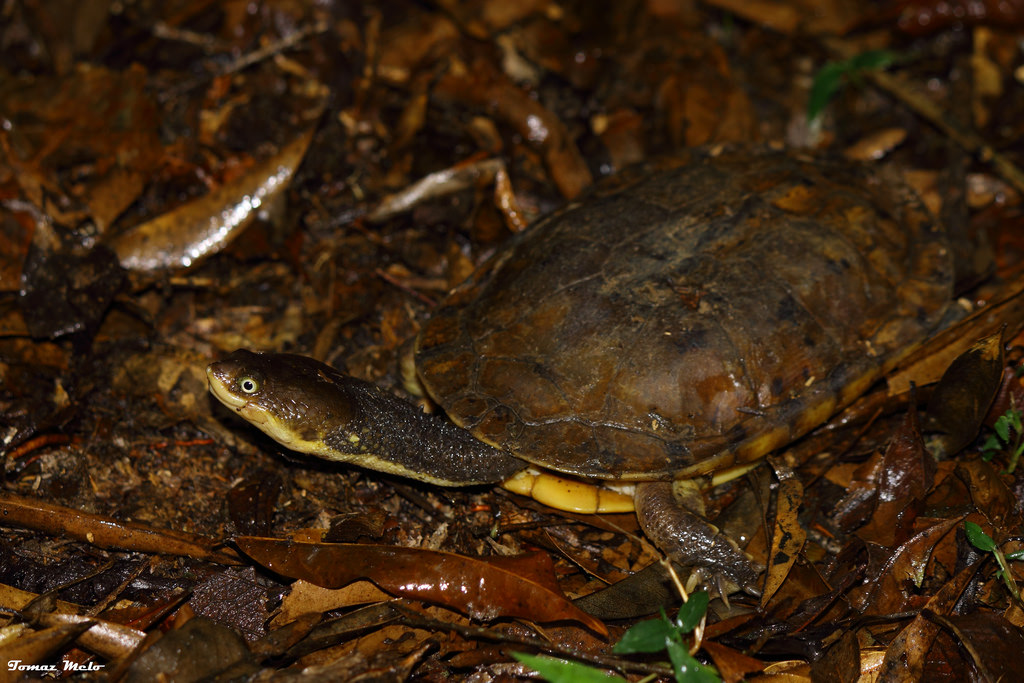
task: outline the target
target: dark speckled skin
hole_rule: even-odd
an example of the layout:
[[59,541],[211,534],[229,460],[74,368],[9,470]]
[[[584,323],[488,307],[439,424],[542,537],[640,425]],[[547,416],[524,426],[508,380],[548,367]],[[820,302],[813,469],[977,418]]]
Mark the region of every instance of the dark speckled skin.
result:
[[[522,461],[481,442],[443,418],[424,413],[415,406],[370,383],[344,374],[312,358],[289,354],[264,354],[238,350],[210,366],[210,373],[226,385],[233,394],[276,416],[290,427],[301,440],[312,443],[323,442],[334,454],[314,453],[320,456],[447,485],[461,485],[491,483],[504,480],[525,466]],[[253,378],[261,387],[256,393],[247,396],[236,385],[243,378]],[[397,466],[405,472],[382,466],[381,462]],[[301,451],[295,444],[284,443]]]

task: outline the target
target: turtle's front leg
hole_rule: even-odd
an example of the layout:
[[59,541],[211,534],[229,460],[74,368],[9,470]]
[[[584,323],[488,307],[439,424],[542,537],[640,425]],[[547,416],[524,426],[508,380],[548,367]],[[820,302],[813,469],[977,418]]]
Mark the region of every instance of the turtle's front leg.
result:
[[[706,567],[713,573],[735,582],[744,591],[758,593],[757,579],[763,568],[757,563],[730,538],[705,519],[689,509],[673,494],[673,482],[650,482],[637,485],[635,496],[636,513],[640,525],[649,539],[672,560],[682,565]],[[683,486],[696,486],[694,482],[677,482]]]

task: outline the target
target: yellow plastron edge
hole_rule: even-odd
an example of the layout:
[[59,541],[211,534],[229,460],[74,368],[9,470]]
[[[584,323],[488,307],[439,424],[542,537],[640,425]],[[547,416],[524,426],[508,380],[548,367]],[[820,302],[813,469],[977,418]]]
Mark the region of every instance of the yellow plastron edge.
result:
[[530,497],[545,505],[560,510],[584,514],[633,512],[635,508],[632,494],[581,481],[560,476],[550,472],[528,468],[502,483],[503,488],[514,493]]

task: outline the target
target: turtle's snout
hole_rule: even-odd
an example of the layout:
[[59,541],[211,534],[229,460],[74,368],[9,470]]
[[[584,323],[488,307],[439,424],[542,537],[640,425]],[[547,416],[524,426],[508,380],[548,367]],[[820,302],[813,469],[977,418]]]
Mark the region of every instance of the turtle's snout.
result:
[[207,378],[211,389],[216,385],[225,383],[226,375],[225,370],[221,362],[215,362],[208,365],[206,369]]
[[207,368],[207,376],[210,391],[216,398],[229,407],[237,410],[246,405],[257,392],[263,387],[255,373],[249,372],[244,363],[240,362],[236,353],[226,358],[210,364]]

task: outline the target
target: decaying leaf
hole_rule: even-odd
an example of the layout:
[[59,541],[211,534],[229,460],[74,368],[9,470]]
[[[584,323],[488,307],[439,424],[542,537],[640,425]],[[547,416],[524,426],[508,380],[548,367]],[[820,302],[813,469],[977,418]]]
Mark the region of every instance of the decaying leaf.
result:
[[1024,676],[1024,661],[1019,654],[1024,651],[1024,634],[1019,627],[1012,625],[1000,614],[987,610],[977,610],[967,614],[953,614],[946,616],[926,613],[926,616],[952,632],[956,637],[959,644],[969,652],[974,666],[984,680],[995,681],[1021,680]]
[[134,683],[166,678],[170,680],[200,680],[229,671],[236,675],[243,674],[250,664],[250,652],[244,641],[233,631],[202,617],[194,617],[182,626],[163,635],[137,656],[125,673],[123,680]]
[[711,657],[723,681],[727,683],[733,683],[743,680],[752,673],[763,670],[765,666],[764,662],[749,656],[739,651],[712,641],[704,640],[702,646]]
[[549,587],[487,561],[443,552],[410,548],[349,544],[313,544],[252,537],[239,537],[234,541],[244,553],[275,572],[293,578],[301,578],[321,586],[339,588],[361,578],[368,578],[388,593],[445,605],[478,619],[489,620],[505,617],[522,618],[544,623],[571,620],[582,624],[600,634],[607,634],[607,630],[601,621],[584,612]]
[[[883,682],[906,680],[920,680],[925,664],[925,658],[939,630],[938,625],[921,615],[917,615],[899,634],[890,644],[886,651],[879,673],[879,680]],[[968,582],[972,580],[978,570],[975,565],[964,569],[929,599],[926,608],[936,613],[947,613],[955,604]]]
[[934,458],[925,450],[915,408],[911,407],[906,418],[896,430],[884,452],[877,453],[856,470],[847,490],[847,494],[836,506],[835,517],[845,528],[857,530],[858,535],[866,540],[887,546],[904,540],[912,527],[920,506],[932,484],[936,470]]
[[949,456],[959,452],[975,438],[1000,387],[1004,363],[1002,334],[998,333],[978,341],[951,364],[934,389],[929,400],[927,411],[933,423],[942,433],[942,438],[936,441],[942,454]]
[[813,683],[829,681],[831,682],[852,683],[859,680],[861,673],[860,648],[855,632],[847,631],[841,638],[828,649],[824,657],[812,664],[811,673],[811,679]]
[[916,600],[912,599],[910,593],[912,589],[920,583],[934,547],[942,538],[958,525],[962,518],[954,518],[941,521],[925,529],[912,537],[890,553],[871,575],[858,601],[858,609],[865,614],[887,614],[900,612],[915,605]]
[[785,580],[791,568],[798,558],[807,534],[797,518],[803,494],[803,486],[792,470],[777,460],[772,460],[772,465],[779,480],[779,486],[773,536],[769,558],[767,575],[761,598],[761,606],[766,605]]
[[606,588],[577,599],[574,604],[589,613],[603,619],[623,619],[640,617],[656,613],[659,608],[676,600],[678,593],[665,567],[660,562],[655,562]]
[[0,656],[5,664],[4,669],[0,674],[5,681],[17,681],[32,675],[27,672],[37,671],[36,666],[42,667],[42,671],[50,670],[56,673],[61,669],[55,664],[43,664],[62,648],[83,633],[91,628],[93,622],[85,620],[79,623],[60,625],[21,635],[0,647]]

